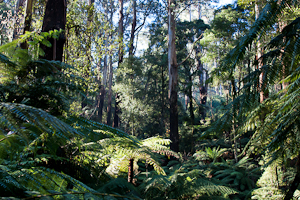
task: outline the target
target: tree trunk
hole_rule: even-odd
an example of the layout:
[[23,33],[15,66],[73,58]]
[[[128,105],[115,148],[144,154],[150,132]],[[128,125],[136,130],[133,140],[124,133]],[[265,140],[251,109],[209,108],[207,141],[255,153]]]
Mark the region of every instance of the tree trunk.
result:
[[[32,18],[32,12],[33,4],[33,0],[27,0],[26,11],[25,17],[24,26],[23,34],[25,34],[26,31],[30,31],[30,29]],[[25,43],[21,43],[21,45],[20,45],[22,49],[28,49],[28,45],[27,42],[23,42]]]
[[108,94],[107,111],[107,125],[111,126],[112,123],[111,120],[112,111],[111,110],[112,94],[112,83],[113,73],[112,60],[112,56],[110,55],[109,73],[109,77]]
[[25,19],[24,25],[24,29],[23,33],[25,34],[26,31],[30,31],[30,29],[32,18],[33,1],[34,0],[27,0],[26,10]]
[[[100,123],[102,123],[103,113],[104,101],[106,93],[107,77],[107,70],[108,66],[107,61],[108,53],[107,48],[108,50],[108,39],[106,39],[105,42],[105,47],[104,64],[103,73],[102,84],[100,86],[100,95],[99,93],[100,99],[98,111],[98,119]],[[105,13],[108,13],[108,9],[107,7],[107,12]]]
[[128,181],[129,183],[133,183],[133,178],[134,174],[133,169],[133,161],[132,157],[129,161],[128,172]]
[[177,101],[178,95],[177,97],[178,72],[178,68],[176,55],[175,36],[175,14],[174,12],[175,0],[169,0],[168,3],[168,19],[169,17],[168,23],[169,21],[168,30],[168,37],[169,41],[168,46],[168,58],[169,80],[169,88],[170,110],[170,139],[172,142],[170,146],[171,150],[178,152],[179,150],[179,144],[178,123],[178,108]]
[[105,90],[105,84],[101,83],[103,84],[100,86],[99,102],[98,113],[98,119],[101,124],[102,122],[103,114],[104,100],[106,91]]
[[[267,98],[267,92],[265,90],[263,80],[264,73],[262,71],[259,77],[259,86],[258,90],[260,94],[260,97],[259,102],[262,103]],[[261,57],[263,53],[262,45],[260,40],[258,40],[257,45],[257,52],[256,57],[258,61],[258,69],[261,69],[263,65],[263,59]],[[256,1],[255,4],[255,19],[257,20],[259,16],[260,12],[260,10],[259,6]]]
[[191,125],[194,125],[195,121],[194,112],[193,103],[192,88],[192,76],[190,73],[189,78],[189,82],[188,93],[189,105],[189,109],[191,121]]
[[135,33],[136,29],[135,31],[136,27],[136,0],[132,0],[133,2],[133,19],[131,31],[130,44],[129,52],[129,56],[133,56],[134,44],[133,46]]
[[19,35],[21,35],[23,31],[21,30],[23,30],[22,26],[23,28],[24,13],[23,13],[25,6],[26,0],[18,0],[17,2],[16,9],[15,20],[14,29],[13,38],[16,39],[17,39]]
[[[283,28],[287,25],[287,22],[280,19],[279,20],[278,24],[279,28],[279,32],[282,33]],[[283,64],[283,60],[282,62],[282,71],[283,77],[282,77],[283,79],[287,77],[288,75],[287,69],[288,69],[284,63]],[[285,89],[289,84],[287,82],[283,82],[282,85],[282,89]],[[281,49],[283,53],[285,50],[284,48]],[[280,61],[281,59],[282,61],[281,57],[283,56],[280,56]],[[279,0],[278,4],[280,2]],[[286,40],[285,37],[284,40]]]
[[165,128],[165,88],[166,84],[165,83],[164,71],[164,67],[165,66],[161,65],[161,94],[160,92],[161,96],[161,111],[160,128],[160,135],[163,136]]
[[124,19],[123,12],[123,0],[119,0],[119,49],[118,53],[119,57],[118,66],[120,66],[120,65],[123,61],[123,17]]
[[118,107],[119,101],[119,97],[118,93],[116,93],[115,100],[115,105],[116,103],[115,107],[114,116],[113,127],[116,128],[119,126],[119,117],[118,117],[120,112],[119,105]]
[[[47,32],[54,29],[61,30],[59,29],[65,30],[66,18],[66,10],[67,6],[65,0],[48,0],[46,7],[45,12],[44,20],[43,21],[42,32]],[[44,58],[48,60],[55,60],[62,61],[63,57],[63,48],[65,41],[65,37],[64,33],[61,33],[58,40],[56,39],[51,38],[49,41],[51,42],[52,46],[51,48],[47,47],[48,46],[41,45],[41,47],[45,53]]]
[[[119,54],[118,67],[119,67],[123,61],[123,17],[123,0],[119,0],[119,47],[118,56]],[[115,107],[114,120],[113,127],[118,127],[119,125],[119,115],[118,115],[120,112],[118,97],[120,96],[117,94],[116,93],[115,103]]]
[[[113,70],[112,63],[113,65],[112,56],[112,50],[110,50],[109,53],[109,77],[108,90],[108,94],[107,111],[107,125],[111,126],[112,122],[111,121],[112,111],[111,111],[112,93],[112,86]],[[110,3],[111,7],[110,14],[110,23],[111,29],[113,26],[113,1],[111,0]],[[111,43],[112,41],[112,32],[109,37],[110,41]]]
[[[233,137],[234,151],[234,155],[235,161],[237,164],[238,160],[237,143],[236,136],[236,126],[235,128],[236,124],[236,107],[234,103],[233,105],[233,112],[232,129]],[[234,101],[237,95],[235,83],[235,81],[232,77],[231,81],[232,89],[232,101]]]

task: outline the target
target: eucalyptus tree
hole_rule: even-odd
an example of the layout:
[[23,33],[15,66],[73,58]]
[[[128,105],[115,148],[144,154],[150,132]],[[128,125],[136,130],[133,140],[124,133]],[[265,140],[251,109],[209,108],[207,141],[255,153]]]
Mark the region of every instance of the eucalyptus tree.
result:
[[[124,25],[123,23],[124,18],[123,11],[123,0],[119,0],[119,14],[118,31],[119,48],[118,51],[118,67],[122,64],[123,60],[124,53],[123,44]],[[116,93],[115,100],[115,109],[114,114],[113,127],[118,127],[119,125],[120,118],[119,117],[120,112],[119,103],[119,95],[120,94]]]
[[111,30],[110,34],[109,35],[110,44],[109,55],[109,71],[108,86],[108,90],[107,113],[107,118],[106,123],[109,125],[113,124],[111,123],[112,109],[111,111],[112,104],[111,106],[112,100],[112,93],[113,75],[113,56],[112,58],[113,50],[112,46],[113,42],[113,23],[114,5],[113,0],[110,0],[110,11],[109,26]]
[[21,35],[23,31],[22,31],[24,16],[23,12],[25,8],[26,2],[26,0],[18,0],[16,4],[15,14],[15,18],[14,21],[15,21],[14,25],[14,29],[13,38],[16,38]]
[[171,149],[176,152],[180,151],[179,150],[179,143],[178,122],[178,107],[177,103],[178,95],[178,65],[176,56],[175,33],[176,22],[175,21],[175,11],[176,1],[174,0],[168,0],[168,54],[168,58],[169,80],[169,88],[170,110],[170,138],[172,142],[171,145]]

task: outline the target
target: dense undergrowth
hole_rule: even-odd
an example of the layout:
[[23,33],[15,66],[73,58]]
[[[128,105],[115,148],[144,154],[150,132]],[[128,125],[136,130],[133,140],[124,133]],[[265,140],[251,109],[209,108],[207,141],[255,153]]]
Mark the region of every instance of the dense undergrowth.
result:
[[[300,199],[300,193],[298,189],[300,177],[299,135],[300,113],[300,70],[299,43],[300,17],[289,23],[281,32],[267,43],[263,57],[265,65],[250,72],[242,79],[239,94],[231,95],[231,101],[221,100],[215,108],[211,101],[211,109],[219,109],[217,115],[197,124],[182,123],[180,127],[181,139],[180,148],[188,151],[183,153],[172,152],[169,147],[171,140],[160,137],[138,138],[125,132],[83,117],[70,112],[72,100],[86,98],[83,90],[84,80],[73,73],[75,69],[71,66],[58,61],[51,61],[38,58],[44,53],[39,48],[40,44],[49,45],[47,40],[58,35],[58,31],[38,34],[34,32],[28,32],[20,38],[0,47],[0,195],[4,198],[33,199],[37,198],[48,199]],[[282,1],[283,3],[272,2],[266,6],[260,17],[246,35],[215,70],[212,74],[221,80],[227,78],[231,81],[237,63],[242,62],[246,51],[255,39],[266,33],[264,28],[273,26],[284,5],[292,5],[294,1]],[[262,90],[259,86],[259,77],[263,74],[263,90],[270,95],[262,102],[257,101]],[[275,91],[273,85],[287,83],[285,88]],[[20,44],[28,41],[29,49],[20,49]]]

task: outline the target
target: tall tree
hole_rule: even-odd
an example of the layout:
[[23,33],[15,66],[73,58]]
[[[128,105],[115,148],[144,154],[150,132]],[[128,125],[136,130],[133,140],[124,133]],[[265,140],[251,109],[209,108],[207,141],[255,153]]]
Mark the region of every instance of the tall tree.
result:
[[[263,63],[263,59],[262,57],[263,53],[262,44],[261,40],[258,40],[256,46],[257,44],[257,49],[256,58],[258,61],[258,63],[257,68],[261,70],[262,70]],[[262,103],[267,97],[263,82],[263,78],[264,74],[262,71],[259,77],[259,86],[260,97],[259,102]],[[260,7],[257,1],[255,1],[255,19],[256,21],[259,17],[260,11]]]
[[26,0],[18,0],[16,6],[15,18],[14,21],[15,19],[14,29],[13,38],[15,39],[21,34],[22,34],[24,14],[24,12],[23,12],[25,8]]
[[[103,111],[105,95],[106,95],[107,76],[108,66],[108,46],[109,35],[107,35],[111,32],[109,30],[105,32],[106,39],[105,40],[105,52],[104,59],[103,74],[102,81],[100,87],[100,91],[99,98],[100,96],[99,102],[98,113],[98,117],[100,124],[102,121]],[[106,9],[105,9],[107,14],[108,14],[109,11],[109,6],[110,5],[106,4]],[[109,19],[108,15],[106,17],[106,21],[109,21]]]
[[[32,18],[33,1],[34,0],[27,0],[26,11],[25,15],[24,28],[23,33],[25,34],[26,31],[30,31],[31,24]],[[26,49],[28,48],[28,46],[26,42],[25,42],[21,44],[21,48]]]
[[[112,124],[111,119],[112,111],[111,111],[112,93],[112,86],[113,72],[112,61],[113,63],[112,56],[112,50],[110,47],[109,54],[109,72],[108,89],[108,94],[107,111],[107,121],[106,119],[107,125],[111,125]],[[113,24],[113,5],[113,0],[110,0],[110,26],[112,30]],[[109,42],[112,43],[112,32],[110,32],[109,37]]]
[[178,97],[177,92],[178,88],[178,67],[176,55],[175,34],[175,26],[176,28],[175,19],[175,4],[176,4],[175,0],[168,0],[168,54],[168,58],[169,80],[169,89],[170,111],[170,140],[172,141],[171,146],[170,145],[172,151],[178,152],[179,150],[179,143],[178,122],[178,107],[177,103]]
[[133,56],[134,45],[133,42],[134,44],[134,39],[136,28],[136,19],[137,15],[136,17],[137,12],[136,7],[136,0],[132,0],[133,14],[132,28],[131,29],[130,41],[129,46],[130,44],[129,51],[129,56]]
[[[123,0],[119,0],[119,49],[118,54],[119,58],[118,63],[118,67],[120,66],[123,61],[123,54],[124,56],[123,47],[123,31],[124,33],[123,22],[124,17],[123,14]],[[116,93],[115,100],[115,107],[114,120],[113,127],[118,127],[119,125],[119,117],[120,109],[118,103],[119,105],[119,97],[118,93]]]

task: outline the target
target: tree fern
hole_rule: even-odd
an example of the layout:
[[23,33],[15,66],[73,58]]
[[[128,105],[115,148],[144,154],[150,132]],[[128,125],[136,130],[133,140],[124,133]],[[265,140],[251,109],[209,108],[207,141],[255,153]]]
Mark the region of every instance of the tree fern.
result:
[[200,169],[190,169],[184,166],[180,166],[179,168],[175,168],[174,172],[173,169],[168,176],[155,175],[150,177],[145,177],[145,181],[143,183],[140,187],[141,189],[144,188],[143,192],[146,199],[174,199],[172,198],[181,199],[186,199],[184,198],[193,199],[228,199],[231,194],[237,193],[236,191],[228,187],[214,183],[213,181],[206,178]]

